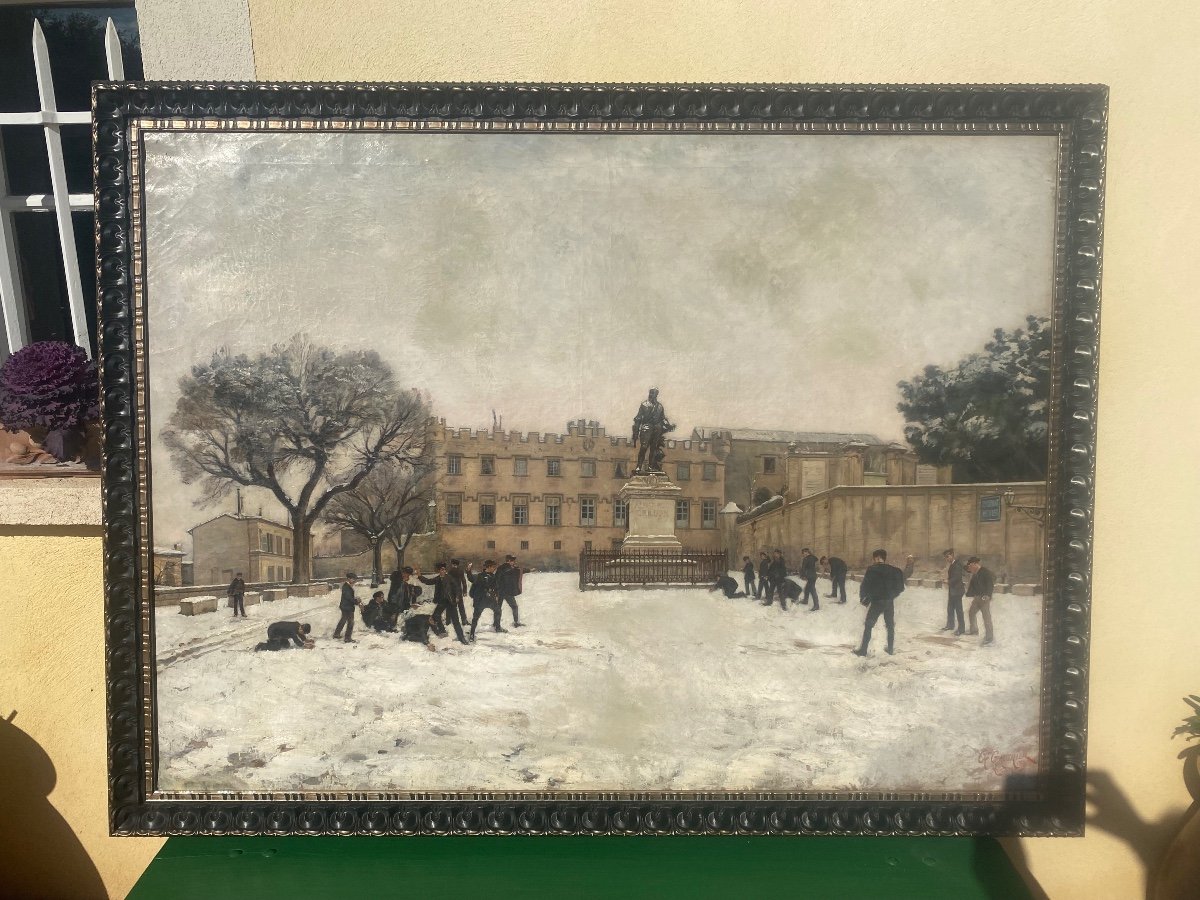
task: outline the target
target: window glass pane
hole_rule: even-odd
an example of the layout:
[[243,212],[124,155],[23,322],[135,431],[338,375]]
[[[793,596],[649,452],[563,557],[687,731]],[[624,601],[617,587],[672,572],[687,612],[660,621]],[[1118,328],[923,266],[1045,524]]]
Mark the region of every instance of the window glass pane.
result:
[[39,108],[32,54],[33,20],[41,21],[49,53],[59,109],[75,111],[90,109],[90,85],[93,80],[108,80],[103,40],[107,18],[113,18],[122,47],[125,73],[127,80],[140,80],[144,77],[135,9],[129,4],[123,7],[107,6],[54,7],[34,6],[0,6],[0,111],[27,111]]
[[74,341],[69,312],[65,273],[62,265],[60,246],[55,219],[53,215],[23,212],[11,216],[14,223],[22,289],[26,302],[26,313],[31,342],[51,340]]
[[60,131],[67,178],[68,191],[74,193],[91,193],[93,184],[93,176],[91,164],[91,156],[92,152],[90,126],[77,126],[63,125]]
[[0,127],[0,138],[3,142],[5,168],[10,191],[14,195],[49,193],[51,189],[48,160],[44,137],[41,128],[28,126],[9,126]]

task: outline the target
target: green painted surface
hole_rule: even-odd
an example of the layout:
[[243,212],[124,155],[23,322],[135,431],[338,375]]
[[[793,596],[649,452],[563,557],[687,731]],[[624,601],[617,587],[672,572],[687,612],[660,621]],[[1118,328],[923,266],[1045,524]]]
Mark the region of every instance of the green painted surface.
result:
[[779,837],[500,837],[177,837],[169,839],[132,891],[131,900],[206,898],[317,898],[350,896],[448,898],[477,896],[537,898],[722,897],[774,896],[884,900],[915,898],[1022,900],[1031,896],[995,839],[959,838]]

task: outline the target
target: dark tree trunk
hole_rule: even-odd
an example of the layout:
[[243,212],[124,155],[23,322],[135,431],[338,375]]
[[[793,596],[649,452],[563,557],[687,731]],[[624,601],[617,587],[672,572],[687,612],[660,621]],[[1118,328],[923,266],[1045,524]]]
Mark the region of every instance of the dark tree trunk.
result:
[[382,581],[382,538],[375,538],[371,543],[373,574],[373,584],[378,586]]
[[292,584],[308,584],[311,579],[311,562],[312,558],[311,547],[311,524],[303,517],[292,513],[291,520],[293,533],[292,548]]

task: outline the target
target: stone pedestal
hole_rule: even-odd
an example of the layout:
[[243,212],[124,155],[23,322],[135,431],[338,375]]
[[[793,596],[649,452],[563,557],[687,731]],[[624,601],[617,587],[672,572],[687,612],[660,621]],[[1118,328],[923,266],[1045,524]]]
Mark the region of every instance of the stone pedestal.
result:
[[675,521],[676,501],[682,498],[682,489],[676,485],[664,474],[636,475],[622,487],[619,495],[627,504],[627,534],[622,544],[622,551],[640,549],[682,550],[682,545],[675,533]]

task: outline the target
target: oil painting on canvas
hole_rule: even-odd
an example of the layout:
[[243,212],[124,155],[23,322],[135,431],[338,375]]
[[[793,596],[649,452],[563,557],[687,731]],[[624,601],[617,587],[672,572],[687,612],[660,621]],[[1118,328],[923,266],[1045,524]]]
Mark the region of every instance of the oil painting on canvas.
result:
[[1060,141],[1052,133],[730,133],[717,129],[629,135],[440,129],[269,130],[232,126],[214,131],[164,127],[142,135],[148,452],[152,493],[155,786],[169,797],[195,792],[604,793],[1008,797],[1035,786],[1043,758],[1048,486]]

